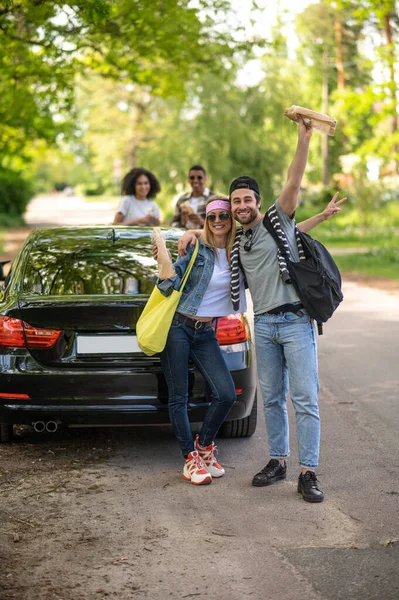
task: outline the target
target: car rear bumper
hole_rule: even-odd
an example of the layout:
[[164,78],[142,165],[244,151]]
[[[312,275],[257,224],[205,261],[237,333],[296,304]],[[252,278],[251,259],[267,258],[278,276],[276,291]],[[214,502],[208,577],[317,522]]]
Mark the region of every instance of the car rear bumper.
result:
[[[132,361],[129,368],[112,365],[82,368],[82,365],[71,367],[47,367],[34,361],[27,352],[0,356],[0,423],[27,424],[37,421],[55,420],[66,424],[93,425],[97,424],[144,425],[169,423],[168,406],[168,390],[159,359],[144,357]],[[237,399],[226,420],[242,419],[250,415],[256,392],[256,371],[249,351],[245,348],[239,352],[223,353],[227,365],[232,375],[237,393]],[[189,419],[193,422],[202,421],[211,400],[209,389],[199,372],[192,365],[189,369],[189,392],[188,409]]]
[[[41,389],[36,388],[39,384],[35,377],[27,375],[18,377],[18,381],[13,381],[7,386],[10,396],[0,397],[0,423],[29,424],[33,422],[54,420],[67,424],[92,425],[96,424],[145,425],[169,423],[167,392],[163,377],[155,378],[151,386],[146,382],[143,387],[137,385],[136,377],[132,377],[130,386],[124,386],[124,394],[118,384],[112,393],[104,388],[101,393],[101,376],[92,387],[87,380],[79,382],[79,377],[75,377],[74,385],[63,383],[63,377],[48,375],[41,380]],[[232,373],[237,392],[237,399],[226,420],[242,419],[250,414],[255,397],[256,387],[255,380],[251,368]],[[211,399],[202,379],[193,374],[191,391],[188,406],[189,419],[193,422],[202,421]],[[13,398],[11,394],[28,393],[28,398]],[[134,394],[126,395],[126,390],[133,390]]]
[[[18,424],[30,424],[36,421],[57,421],[69,425],[103,425],[107,424],[118,425],[161,425],[170,423],[167,404],[162,406],[156,405],[148,405],[82,404],[26,404],[17,403],[13,400],[2,405],[0,409],[0,422]],[[248,406],[252,408],[253,400],[246,402],[244,398],[238,398],[230,412],[227,421],[244,418],[248,412]],[[198,422],[203,421],[209,402],[188,404],[188,414],[191,422]]]

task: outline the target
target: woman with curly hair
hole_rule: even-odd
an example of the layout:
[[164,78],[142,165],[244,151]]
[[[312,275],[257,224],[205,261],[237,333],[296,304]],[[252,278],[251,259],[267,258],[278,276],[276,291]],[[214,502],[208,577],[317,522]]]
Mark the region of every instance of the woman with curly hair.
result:
[[158,206],[152,199],[160,192],[161,188],[159,183],[155,176],[149,171],[143,168],[134,168],[125,175],[122,184],[122,198],[115,216],[113,224],[156,226],[160,225],[160,211]]

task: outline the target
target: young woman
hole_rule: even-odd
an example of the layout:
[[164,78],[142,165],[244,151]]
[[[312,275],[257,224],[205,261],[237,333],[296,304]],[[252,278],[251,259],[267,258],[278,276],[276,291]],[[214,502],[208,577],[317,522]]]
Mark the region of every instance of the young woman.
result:
[[[226,472],[216,460],[214,439],[236,398],[235,385],[226,365],[211,323],[214,318],[246,310],[244,284],[242,280],[239,311],[234,311],[230,298],[230,252],[235,238],[236,228],[231,213],[229,200],[223,196],[215,196],[207,203],[204,229],[199,240],[199,250],[185,287],[169,332],[165,348],[160,356],[169,392],[169,413],[171,422],[185,459],[183,478],[197,485],[211,483],[213,477],[221,477]],[[187,409],[188,397],[188,368],[189,358],[193,361],[210,387],[213,399],[208,409],[200,432],[194,441],[191,432]],[[169,295],[173,289],[178,289],[193,252],[192,247],[184,257],[180,257],[174,265],[176,277],[158,282],[158,287],[163,294]]]
[[115,216],[113,224],[156,226],[160,225],[160,211],[158,206],[152,199],[159,193],[161,188],[159,183],[155,176],[148,170],[141,168],[133,168],[124,178],[122,184],[122,193],[124,196],[121,201]]

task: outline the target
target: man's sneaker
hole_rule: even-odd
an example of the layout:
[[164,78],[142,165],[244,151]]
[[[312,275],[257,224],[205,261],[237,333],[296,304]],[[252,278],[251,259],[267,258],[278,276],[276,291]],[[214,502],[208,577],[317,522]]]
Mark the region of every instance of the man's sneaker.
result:
[[188,458],[186,459],[183,471],[183,478],[188,481],[196,485],[209,484],[212,482],[212,478],[210,474],[206,469],[204,464],[201,458],[196,450],[195,450],[188,454]]
[[206,469],[212,476],[214,478],[222,477],[225,473],[224,469],[217,461],[214,455],[216,448],[215,444],[213,443],[206,447],[201,447],[199,444],[199,435],[197,435],[195,439],[195,448],[198,452],[203,461]]
[[318,485],[318,481],[315,472],[311,471],[306,471],[304,474],[300,473],[298,481],[298,487],[297,491],[301,494],[304,500],[310,502],[322,502],[324,498],[324,493],[319,489]]
[[271,459],[265,467],[258,473],[254,477],[252,481],[252,486],[267,486],[272,484],[279,480],[282,480],[286,478],[286,474],[287,468],[285,462],[284,466],[280,464],[279,460],[275,459]]

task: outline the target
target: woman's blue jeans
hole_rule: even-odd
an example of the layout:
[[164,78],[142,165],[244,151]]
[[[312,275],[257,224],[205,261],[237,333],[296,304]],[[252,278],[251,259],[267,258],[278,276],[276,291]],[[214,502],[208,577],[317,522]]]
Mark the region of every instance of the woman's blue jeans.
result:
[[195,449],[189,421],[187,408],[188,400],[188,368],[189,358],[193,361],[210,387],[212,401],[206,413],[199,436],[199,445],[206,446],[213,442],[220,427],[236,399],[235,385],[224,360],[213,328],[209,325],[198,330],[193,329],[178,321],[173,320],[168,336],[165,348],[160,355],[162,365],[169,392],[169,410],[170,420],[184,456],[185,457]]
[[316,468],[318,464],[320,439],[320,423],[318,405],[318,371],[316,342],[313,322],[304,310],[301,315],[289,312],[274,315],[266,314],[255,316],[254,324],[258,377],[263,397],[270,456],[277,459],[283,459],[289,456],[289,431],[287,409],[288,383],[296,416],[299,462],[302,467]]

